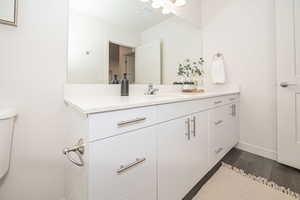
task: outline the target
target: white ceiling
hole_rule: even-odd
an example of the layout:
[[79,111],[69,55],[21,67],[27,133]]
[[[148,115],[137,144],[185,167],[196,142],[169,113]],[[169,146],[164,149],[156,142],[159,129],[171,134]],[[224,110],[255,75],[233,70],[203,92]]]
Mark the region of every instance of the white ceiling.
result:
[[120,26],[128,30],[141,32],[167,19],[173,15],[163,15],[160,9],[153,9],[149,3],[144,3],[139,0],[70,0],[70,7],[71,9],[84,14],[97,17],[109,23]]

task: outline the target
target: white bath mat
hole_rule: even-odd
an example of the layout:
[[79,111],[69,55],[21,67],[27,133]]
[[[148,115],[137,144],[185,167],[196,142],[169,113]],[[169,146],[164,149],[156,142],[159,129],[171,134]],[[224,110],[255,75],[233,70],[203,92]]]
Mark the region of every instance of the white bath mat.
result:
[[204,185],[197,195],[193,200],[300,200],[299,194],[293,192],[286,188],[278,186],[278,185],[263,178],[248,174],[244,173],[244,171],[233,167],[227,164],[223,164],[213,177]]

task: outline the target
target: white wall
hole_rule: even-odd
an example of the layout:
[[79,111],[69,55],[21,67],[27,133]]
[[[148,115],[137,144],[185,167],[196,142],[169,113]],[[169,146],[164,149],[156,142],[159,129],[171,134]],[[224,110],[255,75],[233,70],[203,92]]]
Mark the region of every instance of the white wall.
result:
[[173,17],[147,30],[142,33],[142,43],[146,43],[151,41],[160,39],[162,42],[162,76],[163,84],[171,84],[175,81],[177,81],[177,70],[178,64],[188,58],[193,59],[199,59],[202,55],[202,33],[200,29],[194,25],[190,24],[186,21],[176,17]]
[[226,60],[229,83],[238,83],[241,87],[241,125],[240,129],[241,133],[241,147],[249,151],[273,158],[276,156],[276,72],[275,57],[275,17],[274,0],[207,0],[203,0],[202,10],[203,18],[202,24],[203,32],[204,52],[205,58],[210,60],[215,53],[220,52],[225,55]]
[[[15,132],[12,160],[12,164],[9,175],[0,184],[0,199],[7,200],[58,200],[64,193],[63,182],[64,178],[61,151],[63,147],[64,127],[63,82],[65,83],[67,59],[67,3],[63,0],[29,0],[20,2],[19,28],[0,25],[0,106],[14,106],[18,109],[19,117]],[[276,105],[275,92],[274,17],[273,0],[222,0],[203,0],[203,25],[204,53],[206,58],[210,59],[215,52],[219,51],[225,54],[228,68],[229,79],[231,83],[240,83],[242,91],[241,108],[241,141],[249,148],[271,155],[276,149]],[[190,48],[184,43],[174,47],[179,52],[185,53]],[[183,30],[177,30],[178,32],[169,31],[165,37],[169,36],[173,40],[181,34]],[[201,52],[193,51],[195,56],[201,55]],[[165,28],[171,31],[174,24]],[[176,60],[175,66],[170,71],[174,76]],[[173,78],[169,78],[166,82],[171,82]],[[190,52],[183,55],[191,56]],[[173,55],[178,55],[175,51]]]
[[[122,30],[116,26],[108,24],[98,18],[80,14],[72,11],[70,15],[69,48],[68,80],[72,83],[108,83],[109,65],[109,41],[131,47],[138,47],[140,40],[140,34],[136,32]],[[89,51],[89,56],[85,53]]]
[[19,116],[16,126],[12,155],[12,163],[10,171],[8,175],[5,179],[0,181],[0,200],[58,200],[63,197],[64,189],[63,183],[64,179],[63,158],[61,151],[63,147],[65,130],[64,123],[63,85],[66,77],[67,49],[67,18],[68,8],[66,0],[28,0],[24,1],[19,1],[19,28],[11,27],[0,24],[0,106],[12,106],[17,108]]

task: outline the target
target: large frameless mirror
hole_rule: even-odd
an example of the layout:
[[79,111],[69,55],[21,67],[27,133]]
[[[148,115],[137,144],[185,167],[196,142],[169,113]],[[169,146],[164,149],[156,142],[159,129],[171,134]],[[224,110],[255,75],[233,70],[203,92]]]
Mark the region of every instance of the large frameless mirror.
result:
[[198,58],[202,56],[202,49],[201,32],[199,28],[179,17],[171,10],[167,10],[155,7],[151,1],[131,0],[70,0],[70,5],[68,63],[68,82],[80,84],[85,83],[89,84],[100,83],[119,83],[125,73],[126,73],[130,83],[143,84],[147,83],[162,84],[171,84],[177,80],[177,73],[178,63],[189,58]]

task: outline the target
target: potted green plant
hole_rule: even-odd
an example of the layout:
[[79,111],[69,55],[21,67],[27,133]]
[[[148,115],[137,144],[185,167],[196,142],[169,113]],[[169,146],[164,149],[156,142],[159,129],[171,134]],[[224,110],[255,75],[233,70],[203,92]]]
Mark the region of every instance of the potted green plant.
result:
[[198,80],[203,77],[205,73],[203,67],[205,62],[203,58],[201,58],[197,60],[187,59],[185,59],[184,62],[179,64],[178,69],[177,75],[180,77],[183,91],[184,90],[192,90],[197,89],[198,85]]

